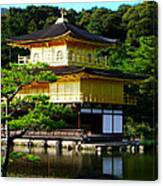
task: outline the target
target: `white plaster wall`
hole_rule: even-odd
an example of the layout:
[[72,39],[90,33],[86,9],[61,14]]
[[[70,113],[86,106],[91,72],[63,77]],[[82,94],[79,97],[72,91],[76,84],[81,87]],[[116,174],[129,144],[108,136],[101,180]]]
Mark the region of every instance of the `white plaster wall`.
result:
[[[43,62],[47,63],[51,66],[57,66],[68,65],[67,52],[67,46],[65,45],[61,45],[59,46],[48,47],[36,48],[32,48],[31,51],[30,58],[32,63],[35,63],[36,61],[34,56],[37,54],[38,56],[38,62]],[[61,60],[57,60],[57,53],[58,51],[62,51],[63,57],[63,59]]]

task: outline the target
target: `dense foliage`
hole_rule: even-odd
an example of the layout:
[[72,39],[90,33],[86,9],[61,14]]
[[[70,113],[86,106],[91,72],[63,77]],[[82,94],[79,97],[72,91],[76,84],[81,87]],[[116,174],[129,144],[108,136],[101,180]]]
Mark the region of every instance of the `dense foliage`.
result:
[[11,130],[33,130],[37,131],[44,130],[50,130],[62,128],[65,128],[70,121],[75,117],[75,115],[71,108],[64,105],[50,103],[48,97],[43,95],[38,95],[40,96],[27,96],[20,100],[21,99],[15,99],[10,106],[10,111],[13,114],[8,117],[8,124]]
[[[32,83],[41,82],[53,82],[57,80],[56,75],[50,70],[46,64],[41,63],[20,65],[13,63],[9,63],[8,68],[2,68],[2,82],[1,93],[3,101],[2,104],[1,114],[2,128],[6,123],[6,147],[5,154],[2,160],[2,176],[6,176],[7,172],[7,168],[10,160],[10,152],[11,148],[10,147],[14,139],[23,135],[29,130],[52,130],[57,128],[61,128],[65,127],[67,120],[73,117],[73,112],[70,108],[63,105],[55,105],[49,102],[49,97],[42,95],[37,95],[27,96],[21,99],[17,97],[17,93],[22,89],[24,85],[28,85]],[[26,156],[26,158],[32,161],[39,159],[32,155]],[[19,134],[12,135],[10,132],[12,130],[18,130]]]
[[52,81],[56,81],[57,79],[57,78],[53,72],[48,70],[48,65],[43,63],[32,64],[28,65],[19,65],[15,63],[9,63],[8,68],[2,68],[2,85],[1,90],[2,96],[9,97],[15,96],[16,93],[21,89],[23,85],[27,85],[33,82],[44,81],[48,81],[46,82]]
[[[128,87],[128,90],[135,93],[138,98],[138,102],[137,107],[126,107],[126,115],[132,117],[134,121],[140,123],[144,122],[152,128],[157,128],[157,54],[157,3],[153,1],[149,2],[144,2],[134,6],[122,5],[115,11],[105,8],[99,8],[95,7],[89,10],[83,10],[79,13],[72,9],[68,10],[66,15],[70,23],[74,24],[92,33],[102,35],[111,38],[116,38],[120,40],[119,44],[110,48],[100,51],[99,50],[100,55],[108,55],[109,70],[145,74],[143,75],[148,75],[145,81],[141,84]],[[18,53],[22,55],[29,53],[29,51],[16,48],[12,48],[6,45],[6,38],[30,33],[48,26],[48,25],[53,24],[60,15],[60,11],[58,7],[42,6],[29,6],[25,9],[15,8],[11,8],[2,14],[2,67],[8,68],[9,61],[16,61]],[[13,79],[19,79],[21,75],[19,75],[20,71],[13,75]],[[11,73],[9,72],[7,68],[6,73]]]
[[[71,9],[67,11],[67,17],[70,23],[74,24],[93,33],[102,35],[111,38],[116,38],[122,41],[127,40],[133,44],[137,45],[140,36],[150,36],[152,35],[157,36],[157,3],[153,2],[145,2],[132,7],[125,5],[120,6],[117,11],[113,11],[109,9],[103,8],[99,8],[95,7],[89,10],[84,10],[84,9],[80,12],[76,12],[75,10]],[[17,36],[30,33],[48,26],[49,25],[54,23],[60,15],[60,11],[58,7],[42,6],[29,6],[25,9],[15,8],[11,8],[2,14],[2,64],[3,66],[7,65],[9,61],[17,61],[17,53],[22,54],[30,52],[22,49],[12,48],[6,45],[6,39],[13,36]]]
[[[8,124],[11,129],[16,129],[20,130],[31,129],[44,129],[48,130],[65,127],[67,117],[68,118],[72,118],[70,117],[74,115],[71,109],[62,105],[55,105],[49,102],[48,96],[43,95],[39,95],[27,96],[22,99],[16,97],[17,93],[22,89],[24,85],[27,85],[33,82],[37,82],[42,81],[47,82],[51,81],[54,82],[57,78],[53,72],[49,70],[47,65],[42,63],[33,64],[29,65],[19,65],[14,63],[10,63],[8,69],[4,68],[2,70],[2,87],[1,91],[2,97],[7,100],[2,105],[2,123],[4,123],[7,116]],[[8,112],[6,116],[6,104],[8,103],[7,108]]]

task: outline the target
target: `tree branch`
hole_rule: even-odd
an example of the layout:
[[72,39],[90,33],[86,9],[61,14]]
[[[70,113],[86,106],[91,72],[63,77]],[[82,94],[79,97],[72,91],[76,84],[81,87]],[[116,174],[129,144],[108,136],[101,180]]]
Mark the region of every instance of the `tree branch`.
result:
[[1,91],[1,97],[6,97],[4,98],[8,99],[8,95],[6,94]]
[[10,110],[12,111],[7,115],[10,117],[17,111],[18,111],[18,108],[26,104],[23,102],[21,102],[19,103],[15,106],[14,110]]
[[18,88],[13,92],[11,96],[9,96],[9,101],[11,101],[19,91],[20,89],[21,91],[22,85],[18,86],[20,87],[16,87]]
[[15,96],[22,88],[23,86],[31,84],[31,82],[28,82],[24,84],[18,86],[16,90],[13,92],[11,96],[9,96],[9,101],[11,101]]
[[[10,138],[10,140],[14,140],[15,138],[19,138],[23,136],[27,131],[28,129],[27,128],[25,129],[18,134],[12,135],[8,138]],[[11,131],[10,133],[12,134]]]

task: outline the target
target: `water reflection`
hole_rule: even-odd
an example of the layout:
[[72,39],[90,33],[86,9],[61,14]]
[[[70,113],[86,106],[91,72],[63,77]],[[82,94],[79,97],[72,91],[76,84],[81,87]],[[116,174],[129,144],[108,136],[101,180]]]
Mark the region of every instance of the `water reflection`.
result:
[[102,160],[102,165],[103,165],[102,169],[103,167],[102,171],[104,175],[110,175],[118,179],[121,179],[123,176],[123,167],[122,156],[115,157],[111,156],[112,157],[103,157]]
[[85,153],[73,150],[69,151],[65,149],[62,150],[62,153],[58,152],[58,150],[54,148],[47,148],[47,149],[35,147],[36,148],[18,147],[14,147],[14,151],[18,151],[35,154],[41,157],[41,161],[37,163],[31,162],[25,159],[18,159],[11,163],[9,167],[8,176],[27,177],[38,177],[61,178],[73,178],[78,179],[76,178],[85,179],[121,179],[148,180],[152,180],[156,178],[157,172],[157,162],[156,157],[152,154],[143,155],[141,154],[133,155],[128,153],[114,154],[116,153],[110,154],[102,153],[100,156],[93,152],[89,153],[85,152]]

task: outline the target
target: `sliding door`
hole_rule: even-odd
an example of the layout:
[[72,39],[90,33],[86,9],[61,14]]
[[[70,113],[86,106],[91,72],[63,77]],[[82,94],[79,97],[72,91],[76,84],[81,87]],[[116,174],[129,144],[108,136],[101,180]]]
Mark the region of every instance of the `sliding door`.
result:
[[102,119],[102,132],[105,134],[110,134],[114,133],[114,134],[118,133],[122,133],[123,131],[123,118],[122,111],[120,110],[113,110],[113,111],[108,113],[104,113]]

